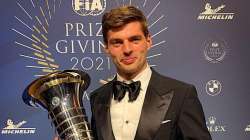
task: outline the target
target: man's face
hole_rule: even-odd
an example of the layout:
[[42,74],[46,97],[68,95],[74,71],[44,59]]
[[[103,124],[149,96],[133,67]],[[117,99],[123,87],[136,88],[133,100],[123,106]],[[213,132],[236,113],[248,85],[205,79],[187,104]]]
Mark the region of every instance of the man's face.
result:
[[132,78],[142,71],[146,66],[147,62],[146,61],[146,56],[148,51],[152,44],[152,41],[150,36],[145,36],[142,30],[142,28],[140,22],[135,21],[127,24],[124,26],[117,29],[112,29],[108,31],[107,36],[107,45],[105,49],[106,53],[110,55],[116,67],[119,74],[125,77],[130,76],[132,76]]

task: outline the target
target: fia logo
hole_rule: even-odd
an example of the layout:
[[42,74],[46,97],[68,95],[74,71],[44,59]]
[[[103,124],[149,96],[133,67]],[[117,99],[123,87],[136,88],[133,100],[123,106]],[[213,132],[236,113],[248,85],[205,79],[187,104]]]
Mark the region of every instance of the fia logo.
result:
[[211,116],[208,118],[208,122],[207,120],[206,124],[209,131],[210,132],[226,132],[226,126],[224,125],[218,125],[216,122],[216,118],[213,116]]
[[90,15],[95,16],[100,15],[105,10],[106,6],[106,0],[72,0],[72,7],[74,12],[81,16],[86,16]]
[[206,3],[204,9],[204,11],[200,13],[197,19],[200,20],[232,20],[234,16],[234,13],[228,13],[218,12],[220,11],[226,7],[224,4],[221,5],[215,8],[212,8],[211,4],[210,3]]
[[21,126],[26,123],[27,123],[26,121],[22,121],[18,123],[15,124],[11,119],[8,119],[6,123],[6,127],[3,128],[1,133],[4,134],[34,134],[36,129],[37,128],[22,128]]
[[217,80],[211,80],[207,82],[206,85],[206,90],[207,94],[212,95],[210,96],[215,96],[219,94],[220,94],[222,87],[221,83]]
[[212,63],[216,63],[220,62],[225,58],[226,52],[226,42],[224,40],[216,39],[211,39],[213,40],[208,40],[203,43],[204,49],[204,55],[206,60]]

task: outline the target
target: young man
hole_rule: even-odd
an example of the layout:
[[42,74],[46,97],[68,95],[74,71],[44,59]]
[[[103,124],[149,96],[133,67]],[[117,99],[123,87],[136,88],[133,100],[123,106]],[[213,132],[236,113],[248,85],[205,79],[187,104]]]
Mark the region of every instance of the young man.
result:
[[104,42],[106,46],[105,51],[112,59],[116,67],[117,73],[115,79],[96,90],[91,95],[92,123],[93,133],[96,139],[101,140],[188,140],[211,140],[211,137],[207,129],[201,104],[197,96],[196,90],[194,86],[166,77],[159,74],[149,67],[146,59],[147,53],[151,46],[152,42],[147,26],[146,18],[140,10],[132,6],[124,6],[112,10],[104,14],[102,21]]

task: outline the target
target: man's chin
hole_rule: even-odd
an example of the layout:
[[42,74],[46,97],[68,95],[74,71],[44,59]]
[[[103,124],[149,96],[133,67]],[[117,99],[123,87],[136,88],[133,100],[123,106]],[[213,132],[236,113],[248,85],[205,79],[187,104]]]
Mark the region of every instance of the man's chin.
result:
[[134,67],[128,68],[130,67],[125,67],[127,68],[122,70],[123,73],[128,75],[132,75],[136,73],[137,73],[138,69]]

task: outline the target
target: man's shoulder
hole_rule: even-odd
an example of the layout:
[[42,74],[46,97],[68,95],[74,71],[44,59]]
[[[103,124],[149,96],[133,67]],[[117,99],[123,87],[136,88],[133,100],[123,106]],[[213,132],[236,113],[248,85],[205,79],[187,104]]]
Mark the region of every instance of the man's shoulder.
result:
[[179,99],[177,100],[182,101],[180,100],[185,98],[183,97],[195,97],[197,96],[197,92],[195,86],[186,82],[182,81],[166,76],[160,75],[162,74],[157,73],[154,78],[151,79],[155,82],[153,82],[151,83],[154,89],[160,92],[165,93],[171,93],[168,91],[174,91],[175,94],[174,94],[176,98],[174,99]]
[[109,91],[112,86],[112,82],[111,81],[107,83],[102,85],[102,86],[96,89],[92,92],[90,94],[90,98],[92,98],[96,96],[100,95],[107,91]]
[[155,71],[154,70],[152,77],[153,75],[152,79],[152,82],[157,85],[160,86],[175,88],[182,88],[193,87],[193,85],[189,83],[179,80],[178,80],[174,78],[163,75]]

